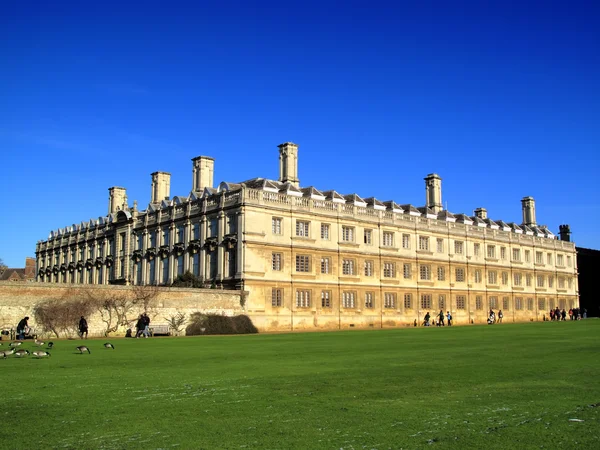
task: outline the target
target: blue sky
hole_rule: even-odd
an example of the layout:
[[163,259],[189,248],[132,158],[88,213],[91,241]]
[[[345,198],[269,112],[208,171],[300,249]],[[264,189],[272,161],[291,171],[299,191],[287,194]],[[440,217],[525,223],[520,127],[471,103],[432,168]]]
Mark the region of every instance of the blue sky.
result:
[[215,182],[278,177],[278,144],[287,141],[299,143],[299,174],[301,185],[423,206],[425,199],[424,176],[434,171],[443,178],[443,200],[450,211],[471,214],[476,207],[487,207],[490,218],[521,222],[521,197],[535,197],[538,222],[557,232],[559,224],[570,223],[577,246],[600,249],[600,205],[598,181],[600,170],[600,2],[461,1],[363,2],[146,2],[3,2],[0,15],[0,175],[4,188],[4,210],[0,218],[0,257],[11,267],[23,267],[25,256],[34,256],[36,243],[55,229],[107,214],[109,186],[126,186],[130,204],[135,200],[144,209],[150,198],[150,173],[157,170],[171,172],[171,195],[187,195],[191,188],[191,158],[204,154],[215,158]]

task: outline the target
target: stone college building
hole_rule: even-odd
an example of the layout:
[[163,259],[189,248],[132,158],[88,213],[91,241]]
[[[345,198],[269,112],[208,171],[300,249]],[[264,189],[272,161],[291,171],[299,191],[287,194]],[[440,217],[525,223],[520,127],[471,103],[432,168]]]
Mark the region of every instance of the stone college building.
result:
[[298,172],[298,145],[290,142],[279,145],[279,180],[256,178],[239,183],[223,182],[213,187],[214,159],[206,156],[193,157],[191,194],[170,197],[170,173],[153,172],[150,204],[144,211],[128,204],[125,187],[109,187],[108,215],[50,232],[49,238],[36,246],[37,281],[48,283],[87,284],[148,284],[169,285],[179,275],[188,271],[201,278],[206,287],[245,290],[245,308],[257,327],[264,330],[404,326],[422,322],[424,314],[450,311],[456,323],[484,323],[490,309],[503,311],[505,321],[542,320],[550,308],[568,309],[578,305],[576,255],[567,225],[560,226],[560,240],[546,227],[537,225],[534,198],[522,198],[522,224],[489,219],[485,208],[477,208],[472,215],[453,214],[442,208],[441,176],[432,173],[425,178],[425,206],[421,207],[300,186]]

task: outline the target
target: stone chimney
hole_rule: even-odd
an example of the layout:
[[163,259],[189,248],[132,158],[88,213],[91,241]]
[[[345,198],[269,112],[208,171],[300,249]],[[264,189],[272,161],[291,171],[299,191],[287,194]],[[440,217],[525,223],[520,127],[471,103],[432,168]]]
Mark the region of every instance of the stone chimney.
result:
[[279,161],[280,161],[279,168],[279,181],[284,182],[290,182],[293,186],[299,187],[298,170],[298,145],[291,142],[286,142],[278,146],[280,154]]
[[522,206],[522,214],[523,220],[522,224],[528,226],[536,226],[535,205],[535,200],[531,197],[525,197],[521,200]]
[[563,241],[570,242],[571,240],[571,234],[570,227],[567,223],[563,225],[559,225],[559,232],[560,240]]
[[170,178],[171,174],[164,172],[155,172],[151,174],[152,180],[151,203],[159,203],[164,200],[168,200],[170,196]]
[[443,210],[442,200],[441,185],[442,180],[440,176],[434,173],[427,175],[424,179],[426,183],[426,207],[431,209],[437,214]]
[[482,207],[480,207],[474,210],[474,215],[479,218],[482,219],[487,219],[487,209]]
[[127,205],[127,200],[126,189],[122,187],[118,187],[114,186],[109,188],[109,196],[108,215],[124,209],[124,205]]
[[192,192],[196,193],[200,193],[207,187],[213,187],[214,173],[214,158],[206,156],[200,156],[192,158],[193,164],[193,169]]

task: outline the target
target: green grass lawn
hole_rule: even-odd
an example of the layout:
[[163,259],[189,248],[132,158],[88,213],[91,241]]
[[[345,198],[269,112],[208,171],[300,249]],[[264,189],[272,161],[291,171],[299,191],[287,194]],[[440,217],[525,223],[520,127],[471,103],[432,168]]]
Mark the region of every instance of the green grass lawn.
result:
[[[0,360],[2,418],[0,425],[0,448],[99,448],[114,449],[137,448],[261,448],[397,449],[402,448],[600,448],[600,319],[575,322],[515,324],[484,326],[406,329],[318,333],[137,339],[113,339],[116,350],[104,349],[104,340],[87,340],[92,354],[79,354],[74,348],[83,341],[56,341],[50,359],[8,357]],[[32,341],[21,346],[33,350]]]

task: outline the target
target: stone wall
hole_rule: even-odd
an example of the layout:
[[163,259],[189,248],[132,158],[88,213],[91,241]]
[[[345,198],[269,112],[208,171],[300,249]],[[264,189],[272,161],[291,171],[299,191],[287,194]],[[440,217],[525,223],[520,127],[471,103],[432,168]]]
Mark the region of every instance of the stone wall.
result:
[[[45,300],[74,298],[84,296],[88,290],[94,295],[100,296],[111,292],[116,294],[130,292],[132,288],[125,286],[91,285],[74,285],[16,282],[0,282],[0,329],[14,329],[21,318],[30,316],[29,327],[37,328],[33,315],[33,309],[36,304]],[[241,304],[242,292],[210,289],[190,289],[159,287],[157,295],[148,313],[153,324],[166,324],[169,317],[174,316],[179,312],[185,313],[188,318],[191,313],[198,311],[221,314],[231,316],[245,313],[244,308]],[[87,318],[90,336],[102,336],[104,328],[99,314],[97,313]],[[131,318],[135,319],[142,310],[131,310]],[[114,335],[124,335],[126,329],[122,329]]]

